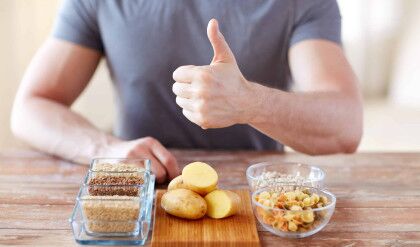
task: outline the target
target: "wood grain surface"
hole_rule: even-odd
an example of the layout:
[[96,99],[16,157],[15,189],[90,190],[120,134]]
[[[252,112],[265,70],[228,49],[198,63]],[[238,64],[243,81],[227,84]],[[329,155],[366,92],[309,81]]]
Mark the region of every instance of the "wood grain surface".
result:
[[[295,153],[257,152],[239,151],[235,152],[215,151],[190,151],[172,150],[181,166],[193,161],[202,161],[212,164],[220,174],[220,188],[242,189],[247,187],[245,172],[248,165],[263,161],[293,161],[307,163],[321,167],[327,172],[326,187],[337,196],[337,207],[330,222],[323,231],[311,237],[299,240],[280,238],[269,233],[257,224],[258,232],[262,246],[420,246],[420,153],[363,153],[348,155],[318,156],[314,157]],[[78,189],[87,170],[87,165],[77,165],[33,151],[25,150],[0,151],[0,245],[29,246],[75,246],[68,219],[70,216]],[[158,187],[166,188],[167,184]]]
[[260,246],[259,238],[257,232],[255,219],[252,210],[250,196],[248,190],[245,189],[241,190],[234,190],[241,198],[241,204],[236,215],[223,219],[212,219],[207,217],[197,220],[191,221],[172,216],[166,213],[160,205],[162,196],[166,190],[157,190],[156,196],[154,229],[153,230],[151,244],[152,247],[169,247],[194,246],[198,247],[203,246],[209,247],[213,246],[248,247],[255,247]]

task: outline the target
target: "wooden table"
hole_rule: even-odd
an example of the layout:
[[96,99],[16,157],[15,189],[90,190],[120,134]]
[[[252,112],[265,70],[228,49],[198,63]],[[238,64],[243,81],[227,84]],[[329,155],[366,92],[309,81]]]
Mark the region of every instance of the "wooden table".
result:
[[[309,163],[323,168],[327,174],[326,185],[338,198],[335,213],[326,228],[315,236],[304,239],[294,240],[279,238],[259,228],[259,235],[263,246],[420,246],[420,154],[408,153],[364,153],[352,155],[341,155],[312,157],[294,153],[281,154],[270,152],[229,152],[183,151],[173,150],[181,165],[198,160],[213,164],[220,175],[220,183],[222,188],[242,188],[247,187],[245,172],[247,165],[263,161],[293,161]],[[77,192],[87,167],[73,164],[32,151],[2,151],[0,155],[0,245],[43,246],[75,246],[68,219],[72,210]]]

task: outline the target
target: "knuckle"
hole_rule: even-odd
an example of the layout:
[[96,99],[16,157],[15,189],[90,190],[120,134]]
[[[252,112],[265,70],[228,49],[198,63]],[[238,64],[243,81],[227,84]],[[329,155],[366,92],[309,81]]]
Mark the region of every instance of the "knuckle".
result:
[[197,121],[198,125],[199,125],[204,128],[205,127],[209,126],[208,125],[208,120],[204,114],[200,113],[198,113],[197,116]]
[[162,162],[167,165],[172,164],[175,162],[175,158],[169,155],[168,155],[164,157],[163,158]]
[[183,65],[185,66],[181,66],[175,69],[172,74],[173,79],[176,80],[180,74],[181,74],[187,70],[192,68],[195,66],[191,65]]
[[200,71],[198,75],[198,79],[202,82],[207,83],[205,82],[210,82],[212,78],[209,72],[205,70],[203,71],[204,70]]
[[182,68],[183,67],[178,67],[178,68],[174,70],[172,74],[172,78],[175,80],[177,80],[178,76],[179,73]]
[[207,114],[207,110],[208,108],[205,100],[199,100],[196,104],[196,111],[201,115],[199,116],[203,116],[203,117]]
[[174,94],[175,93],[176,95],[178,88],[177,82],[176,84],[175,82],[172,86],[172,90]]
[[182,107],[182,112],[184,116],[188,117],[189,115],[187,110],[183,108]]
[[154,144],[156,140],[154,138],[150,137],[145,137],[143,140],[146,145],[150,145]]
[[178,67],[181,69],[191,69],[195,67],[196,66],[189,64],[191,65],[185,65]]
[[136,156],[136,152],[135,149],[132,149],[128,151],[126,155],[127,158],[131,158]]
[[207,129],[211,127],[210,126],[208,122],[204,122],[203,124],[202,122],[202,125],[199,126],[203,129]]
[[155,173],[158,183],[162,183],[165,182],[166,178],[166,174],[162,172],[155,172]]
[[208,98],[208,91],[205,86],[202,86],[198,88],[196,92],[196,94],[197,98],[206,99]]

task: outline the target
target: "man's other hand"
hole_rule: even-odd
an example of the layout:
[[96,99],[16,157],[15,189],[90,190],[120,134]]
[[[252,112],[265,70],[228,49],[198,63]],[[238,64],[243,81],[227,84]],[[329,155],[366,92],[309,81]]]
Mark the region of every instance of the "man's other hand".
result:
[[111,144],[102,151],[101,155],[105,157],[115,157],[138,158],[146,158],[151,160],[152,168],[151,166],[152,171],[156,176],[158,183],[163,183],[168,179],[172,179],[177,176],[178,176],[180,172],[178,164],[175,157],[157,140],[151,137],[147,137],[129,141],[118,141]]

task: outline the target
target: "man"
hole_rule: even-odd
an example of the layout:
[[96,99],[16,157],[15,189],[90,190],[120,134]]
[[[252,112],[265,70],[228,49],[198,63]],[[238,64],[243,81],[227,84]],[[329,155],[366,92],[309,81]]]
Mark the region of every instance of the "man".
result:
[[[175,157],[165,148],[245,149],[266,150],[282,150],[283,144],[307,154],[350,153],[356,150],[362,134],[362,107],[356,79],[342,51],[340,35],[341,18],[336,2],[331,0],[234,0],[124,1],[66,0],[57,19],[53,34],[37,52],[24,77],[15,102],[11,124],[14,134],[40,150],[77,162],[86,163],[94,156],[150,157],[159,182],[177,175],[179,170]],[[71,105],[84,90],[102,57],[106,58],[116,88],[118,117],[113,136],[105,133],[71,110]],[[290,81],[294,82],[298,90],[289,93]]]

